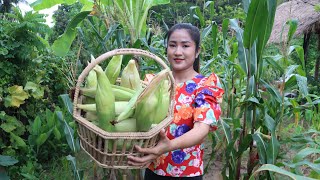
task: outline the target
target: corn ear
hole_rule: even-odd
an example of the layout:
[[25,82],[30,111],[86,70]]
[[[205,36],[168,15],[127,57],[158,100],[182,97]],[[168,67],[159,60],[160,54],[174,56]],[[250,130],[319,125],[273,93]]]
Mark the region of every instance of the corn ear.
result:
[[[91,112],[89,113],[95,114],[97,113],[96,108],[96,104],[92,103],[94,104],[77,104],[77,107],[82,110],[88,113]],[[125,109],[128,104],[128,101],[119,101],[115,102],[115,112],[116,116],[120,115]],[[90,116],[89,118],[91,119],[91,114],[88,116]]]
[[139,89],[141,90],[136,91],[132,98],[131,98],[123,112],[117,117],[117,121],[119,122],[128,118],[132,116],[134,113],[135,106],[138,99],[138,98],[142,92],[143,90],[144,89]]
[[121,76],[121,81],[120,85],[124,87],[129,88],[135,90],[139,90],[143,87],[141,85],[139,73],[135,63],[135,60],[130,60],[126,66],[123,70]]
[[129,102],[127,101],[119,101],[115,102],[115,110],[116,116],[120,115],[126,108]]
[[118,132],[136,132],[137,130],[136,123],[136,119],[134,118],[129,118],[127,119],[126,119],[120,122],[118,122],[114,125],[115,127],[115,131]]
[[98,117],[96,113],[97,112],[86,112],[85,117],[86,119],[92,122],[93,121],[98,121]]
[[[111,85],[113,94],[114,94],[116,102],[117,101],[129,101],[132,97],[135,92],[134,90],[127,88],[115,85]],[[85,96],[88,97],[94,98],[96,94],[96,88],[87,88],[83,87],[85,88],[80,88],[80,93]]]
[[137,104],[135,111],[135,115],[134,116],[137,120],[137,127],[139,132],[142,131],[142,132],[147,131],[150,129],[152,122],[153,117],[154,119],[154,114],[157,108],[158,103],[158,99],[157,98],[154,94],[149,94],[151,95],[145,98]]
[[128,91],[123,90],[118,88],[112,88],[112,90],[115,96],[115,100],[118,101],[129,101],[133,96],[135,94]]
[[94,104],[95,102],[95,101],[94,97],[92,97],[84,96],[82,100],[82,103],[85,104]]
[[[138,131],[148,131],[150,128],[153,123],[154,125],[154,118],[158,121],[163,119],[167,114],[168,113],[162,114],[156,113],[159,109],[166,108],[166,113],[168,110],[168,106],[164,106],[161,104],[163,99],[162,100],[161,93],[165,91],[163,89],[168,87],[168,85],[162,85],[169,82],[165,79],[168,77],[169,70],[163,70],[155,76],[148,85],[143,92],[139,97],[139,101],[138,99],[137,103],[134,117],[137,119],[137,125]],[[161,110],[162,113],[165,111]]]
[[96,112],[96,104],[77,104],[77,107],[80,109],[84,110],[86,112]]
[[106,74],[111,84],[115,84],[116,81],[120,73],[121,67],[123,56],[124,55],[116,55],[118,56],[113,56],[109,63],[108,64],[105,70],[105,74]]
[[96,93],[95,97],[97,114],[99,119],[99,127],[107,131],[112,132],[113,130],[112,124],[110,122],[114,120],[115,118],[115,99],[114,94],[113,94],[111,85],[107,77],[101,67],[96,66],[94,69],[96,71],[97,75],[97,82],[98,80],[97,86]]
[[93,70],[91,70],[86,78],[86,83],[85,87],[88,88],[95,88],[97,85],[97,79],[96,72]]
[[80,88],[80,94],[81,94],[87,97],[95,98],[96,92],[96,87],[86,88],[88,87],[82,87],[84,88]]
[[170,104],[170,93],[169,88],[170,88],[168,80],[164,80],[161,84],[159,89],[155,92],[157,97],[158,97],[158,107],[159,107],[154,113],[154,117],[152,120],[153,122],[151,123],[156,124],[160,123],[166,116],[167,116]]

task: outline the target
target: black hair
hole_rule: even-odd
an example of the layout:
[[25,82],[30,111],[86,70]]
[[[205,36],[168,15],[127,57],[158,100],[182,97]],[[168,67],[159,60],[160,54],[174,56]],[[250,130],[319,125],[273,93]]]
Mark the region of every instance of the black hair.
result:
[[[176,24],[170,28],[165,37],[166,41],[165,40],[166,48],[166,53],[167,51],[168,41],[172,33],[176,30],[178,30],[183,29],[187,31],[191,37],[191,38],[195,43],[196,47],[195,51],[198,52],[200,49],[200,32],[198,28],[189,23],[179,23],[177,24]],[[199,55],[195,60],[193,64],[193,67],[195,71],[199,73],[200,71],[200,64]]]

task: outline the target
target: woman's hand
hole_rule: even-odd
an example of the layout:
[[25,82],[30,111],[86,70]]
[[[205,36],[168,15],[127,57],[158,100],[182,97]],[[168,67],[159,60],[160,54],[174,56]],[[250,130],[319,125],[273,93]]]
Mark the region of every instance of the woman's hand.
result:
[[167,136],[166,137],[165,131],[163,128],[160,132],[160,139],[158,143],[155,147],[151,148],[142,148],[138,146],[135,146],[138,152],[145,154],[143,157],[140,157],[128,156],[128,164],[131,165],[143,167],[149,165],[152,161],[156,159],[163,154],[170,151],[171,149],[171,143]]

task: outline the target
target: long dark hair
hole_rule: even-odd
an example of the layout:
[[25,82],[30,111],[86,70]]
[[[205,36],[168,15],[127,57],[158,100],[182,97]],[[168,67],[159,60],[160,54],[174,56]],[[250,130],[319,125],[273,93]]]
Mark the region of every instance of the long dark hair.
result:
[[[176,24],[170,28],[165,37],[166,51],[167,52],[168,41],[172,33],[176,30],[185,29],[189,34],[191,38],[195,43],[196,47],[195,51],[198,52],[200,49],[200,32],[198,28],[189,23],[180,23]],[[193,67],[196,72],[200,73],[200,63],[199,56],[197,56],[193,64]]]

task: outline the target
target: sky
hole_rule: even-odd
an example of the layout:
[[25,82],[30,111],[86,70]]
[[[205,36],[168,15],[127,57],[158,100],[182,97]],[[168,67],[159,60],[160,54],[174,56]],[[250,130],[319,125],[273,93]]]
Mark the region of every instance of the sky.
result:
[[[48,9],[40,10],[39,13],[41,14],[45,14],[47,15],[46,20],[46,24],[48,24],[51,28],[54,25],[52,17],[54,11],[57,10],[59,5],[56,5]],[[26,12],[33,10],[30,6],[29,4],[33,3],[33,2],[37,0],[26,0],[26,2],[19,2],[18,5],[23,13]]]

